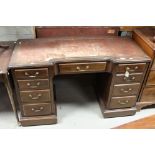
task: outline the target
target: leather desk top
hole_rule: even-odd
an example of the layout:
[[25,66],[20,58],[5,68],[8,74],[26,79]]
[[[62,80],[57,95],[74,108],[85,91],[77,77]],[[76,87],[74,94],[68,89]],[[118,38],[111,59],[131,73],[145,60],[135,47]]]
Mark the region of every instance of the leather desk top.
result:
[[143,51],[133,40],[129,38],[115,37],[98,37],[92,36],[94,37],[63,37],[43,39],[25,40],[19,40],[15,48],[10,62],[9,67],[23,67],[27,66],[46,65],[57,62],[82,61],[82,60],[93,61],[103,61],[109,59],[113,61],[123,62],[134,61],[142,61],[149,60],[150,62],[150,59]]

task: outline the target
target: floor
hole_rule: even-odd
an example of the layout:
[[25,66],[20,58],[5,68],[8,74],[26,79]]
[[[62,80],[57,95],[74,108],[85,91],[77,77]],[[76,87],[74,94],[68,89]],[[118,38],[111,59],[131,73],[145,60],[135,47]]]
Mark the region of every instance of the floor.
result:
[[[145,109],[141,111],[136,113],[136,115],[132,116],[125,117],[109,118],[104,119],[100,110],[100,108],[93,89],[91,85],[91,84],[93,77],[88,79],[85,77],[81,79],[77,77],[69,77],[71,78],[66,77],[60,78],[59,77],[55,80],[56,90],[56,96],[58,119],[58,124],[52,125],[33,126],[31,127],[21,127],[17,124],[14,113],[12,111],[9,101],[6,96],[6,92],[5,94],[4,91],[0,91],[0,128],[23,129],[31,128],[33,129],[42,128],[47,129],[45,128],[62,129],[69,129],[67,128],[75,129],[79,128],[80,129],[109,129],[134,120],[155,114],[155,108]],[[0,88],[3,88],[2,84]]]

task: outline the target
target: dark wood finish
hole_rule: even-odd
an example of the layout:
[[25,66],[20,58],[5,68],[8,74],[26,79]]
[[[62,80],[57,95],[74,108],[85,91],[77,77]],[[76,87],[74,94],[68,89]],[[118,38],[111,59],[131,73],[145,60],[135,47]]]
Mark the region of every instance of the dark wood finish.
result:
[[136,105],[136,96],[128,96],[126,97],[112,97],[110,104],[110,109],[125,108],[127,108],[132,107]]
[[155,115],[151,115],[153,116],[148,116],[144,118],[139,119],[125,124],[119,126],[114,128],[115,129],[155,129]]
[[45,26],[39,26],[41,27],[36,27],[36,37],[39,38],[45,38],[54,37],[71,36],[95,36],[93,35],[100,36],[106,36],[104,35],[111,36],[117,36],[119,31],[119,27],[108,27],[102,26],[98,27],[94,26],[74,26],[70,27],[66,26],[59,26],[55,27]]
[[114,96],[112,97],[120,96],[124,96],[137,95],[138,92],[140,87],[140,83],[136,83],[138,84],[128,84],[118,85],[114,85],[113,91],[112,95]]
[[155,104],[155,99],[154,95],[155,87],[154,82],[155,84],[155,74],[154,72],[155,68],[155,64],[154,60],[155,56],[155,42],[154,44],[155,28],[153,27],[147,27],[139,29],[138,29],[134,31],[133,36],[134,39],[146,53],[147,54],[151,57],[152,61],[152,62],[149,68],[147,75],[148,75],[145,81],[146,84],[144,88],[142,94],[141,92],[141,97],[139,101],[139,103],[137,103],[137,106],[138,110],[139,110],[144,107],[147,106],[154,104]]
[[77,73],[81,73],[85,72],[83,73],[96,72],[104,72],[106,68],[106,62],[95,62],[91,63],[71,63],[59,64],[59,68],[60,74],[68,74]]
[[124,76],[126,75],[124,74],[116,74],[115,83],[118,84],[125,84],[136,83],[140,83],[142,81],[143,77],[143,73],[132,73],[132,75],[131,73],[129,77]]
[[29,104],[23,105],[23,116],[38,116],[47,115],[51,114],[51,104],[49,103],[38,103],[36,104]]
[[143,72],[146,66],[146,64],[144,63],[139,63],[135,64],[119,64],[117,68],[117,71],[115,72],[119,73],[123,73],[127,71],[130,73],[132,73]]
[[46,116],[42,116],[28,117],[22,117],[21,115],[20,120],[20,122],[22,126],[28,126],[41,125],[45,125],[56,124],[57,122],[57,116],[55,115],[44,115]]
[[47,102],[51,101],[51,99],[50,95],[51,97],[50,90],[35,90],[33,91],[20,91],[20,96],[22,103],[34,103],[38,102],[36,103],[41,102]]
[[[13,77],[16,93],[21,114],[20,118],[21,124],[25,125],[23,122],[26,122],[26,125],[36,125],[39,122],[40,125],[40,122],[38,118],[46,117],[44,115],[40,116],[40,115],[35,118],[33,116],[29,117],[24,116],[22,111],[23,109],[23,105],[27,105],[27,107],[30,107],[30,112],[28,108],[28,113],[31,112],[31,105],[35,103],[31,101],[36,99],[37,106],[42,106],[38,104],[46,103],[51,105],[51,111],[50,115],[56,116],[56,106],[53,98],[54,94],[53,85],[53,80],[56,75],[78,73],[82,74],[94,73],[96,78],[94,82],[95,87],[97,95],[100,100],[100,106],[104,116],[107,117],[114,117],[123,116],[134,115],[136,111],[135,102],[137,102],[139,94],[143,85],[143,82],[146,75],[146,72],[150,63],[150,59],[136,43],[132,39],[128,38],[115,37],[89,36],[71,37],[60,37],[44,39],[26,40],[19,40],[15,48],[14,53],[11,59],[9,67],[10,73]],[[45,79],[49,80],[50,87],[49,88],[49,93],[45,93],[47,89],[41,89],[33,90],[30,88],[26,90],[21,90],[18,84],[18,80],[32,80],[32,75],[34,80]],[[124,76],[129,78],[135,74],[139,79],[138,83],[133,81],[129,83],[125,81],[120,84],[117,83],[116,78],[116,73],[119,77],[119,73]],[[129,101],[128,106],[118,106],[119,99],[121,103],[126,102],[127,97]],[[38,74],[42,77],[40,77],[35,73],[40,70],[44,71]],[[39,96],[40,92],[44,92],[44,95]],[[28,71],[28,76],[25,76],[25,71]],[[30,100],[30,92],[31,94],[31,98],[35,98]],[[142,75],[140,80],[139,74]],[[37,123],[33,120],[37,119]],[[54,120],[48,120],[52,122]],[[23,103],[21,100],[22,97]],[[126,67],[130,67],[129,69]],[[49,96],[51,97],[49,100]],[[115,108],[112,107],[116,106]]]
[[31,78],[29,79],[33,78],[31,79],[38,78],[48,78],[48,69],[46,68],[40,68],[42,69],[39,68],[37,69],[22,69],[24,70],[21,69],[15,70],[15,77],[18,79],[20,79]]
[[19,88],[21,91],[24,90],[32,90],[45,89],[49,89],[49,80],[47,79],[36,79],[32,80],[17,80]]

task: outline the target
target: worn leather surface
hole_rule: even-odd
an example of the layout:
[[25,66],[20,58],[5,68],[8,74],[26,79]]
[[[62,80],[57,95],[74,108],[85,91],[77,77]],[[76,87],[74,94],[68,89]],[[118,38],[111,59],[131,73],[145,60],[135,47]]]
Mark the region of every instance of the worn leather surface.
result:
[[13,55],[10,63],[10,67],[17,67],[31,65],[48,64],[52,62],[62,61],[67,60],[65,61],[76,60],[89,59],[94,61],[95,59],[100,60],[111,59],[114,61],[129,61],[144,60],[149,59],[148,57],[143,51],[133,40],[129,38],[115,37],[97,37],[93,36],[95,37],[62,37],[46,39],[24,40],[19,40],[13,53]]

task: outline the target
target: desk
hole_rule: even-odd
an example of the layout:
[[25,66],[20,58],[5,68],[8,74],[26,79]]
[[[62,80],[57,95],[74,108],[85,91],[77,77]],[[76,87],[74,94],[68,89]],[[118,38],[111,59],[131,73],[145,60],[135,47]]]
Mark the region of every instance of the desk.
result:
[[139,99],[139,95],[141,91],[147,72],[151,60],[135,42],[131,38],[111,37],[100,37],[102,36],[95,37],[58,37],[45,39],[23,40],[18,41],[14,50],[9,66],[10,75],[14,81],[12,86],[17,97],[17,101],[19,106],[19,119],[22,126],[34,125],[49,124],[57,123],[57,119],[56,106],[54,96],[55,93],[53,81],[57,76],[78,74],[82,76],[82,74],[96,74],[96,79],[94,82],[94,88],[98,97],[101,109],[105,118],[110,117],[114,117],[132,115],[136,114],[136,103]]

